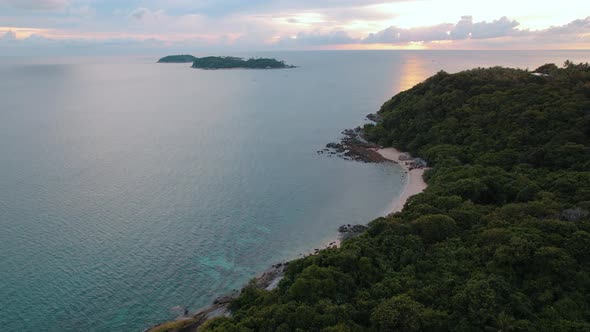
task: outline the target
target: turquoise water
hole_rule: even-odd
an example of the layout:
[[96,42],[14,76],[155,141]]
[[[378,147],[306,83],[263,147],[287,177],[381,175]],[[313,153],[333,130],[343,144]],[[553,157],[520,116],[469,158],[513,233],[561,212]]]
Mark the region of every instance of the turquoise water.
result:
[[246,70],[204,71],[190,69],[186,64],[154,64],[157,57],[93,58],[0,58],[0,258],[0,326],[7,331],[140,331],[152,324],[175,317],[169,309],[180,304],[196,311],[214,298],[244,284],[248,279],[277,261],[292,258],[334,237],[339,224],[362,223],[384,214],[404,184],[403,174],[397,167],[345,161],[315,154],[328,142],[337,140],[340,130],[361,124],[365,115],[376,111],[386,99],[442,69],[449,71],[496,64],[534,68],[548,61],[589,60],[589,52],[407,52],[295,52],[258,54],[282,59],[301,67],[287,70],[250,71]]

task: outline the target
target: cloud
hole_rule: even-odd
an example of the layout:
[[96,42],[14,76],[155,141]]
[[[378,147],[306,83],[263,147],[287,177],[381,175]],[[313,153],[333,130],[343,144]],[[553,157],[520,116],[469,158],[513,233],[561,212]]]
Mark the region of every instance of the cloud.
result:
[[418,0],[365,0],[361,1],[357,0],[301,0],[297,1],[289,0],[284,0],[280,1],[274,0],[201,0],[197,1],[193,0],[172,0],[168,1],[154,0],[149,1],[149,3],[172,12],[179,11],[186,13],[194,13],[211,17],[216,17],[240,14],[281,13],[293,11],[313,11],[319,9],[335,9],[340,10],[344,8],[361,7],[384,3],[401,2],[410,2]]
[[352,37],[347,33],[343,31],[335,31],[326,33],[313,32],[309,33],[301,32],[294,36],[288,37],[284,37],[279,40],[277,44],[281,46],[315,46],[332,45],[351,44],[360,42],[358,39]]
[[20,9],[35,10],[52,10],[64,8],[69,5],[70,1],[68,0],[0,0],[0,5],[7,5],[16,8]]
[[588,18],[575,20],[567,24],[560,26],[553,26],[546,29],[531,31],[526,31],[518,38],[513,39],[523,44],[527,43],[534,45],[551,45],[548,47],[559,48],[559,45],[568,44],[574,44],[582,46],[584,49],[588,49],[588,45],[590,45],[590,17],[586,17]]
[[[149,51],[166,53],[170,50],[246,50],[356,48],[400,48],[418,44],[427,48],[467,49],[488,48],[560,48],[574,43],[590,45],[590,17],[571,21],[539,30],[524,29],[525,20],[489,15],[486,20],[476,20],[471,16],[464,16],[457,20],[431,19],[408,25],[407,14],[399,10],[400,6],[419,4],[428,5],[428,0],[419,1],[351,0],[283,0],[279,1],[263,0],[136,0],[127,2],[116,0],[52,0],[44,1],[22,0],[0,0],[0,44],[0,54],[17,53],[27,54],[28,50],[35,48],[35,54],[43,54],[47,49],[57,53],[61,44],[63,54],[72,50],[93,48],[97,45],[107,45],[103,48],[95,47],[102,54]],[[34,12],[21,9],[39,9]],[[10,49],[5,48],[7,44],[12,44]]]
[[519,30],[515,29],[521,24],[516,21],[508,19],[507,17],[503,17],[497,20],[490,22],[480,22],[474,23],[472,16],[463,16],[459,22],[454,27],[451,31],[449,36],[453,39],[464,39],[468,38],[477,39],[484,39],[508,36],[519,34]]
[[362,42],[369,44],[384,44],[405,43],[415,41],[425,41],[440,40],[449,38],[450,29],[454,28],[452,24],[441,24],[436,26],[405,29],[393,26],[378,32],[369,34]]
[[181,20],[189,16],[188,15],[178,18],[172,17],[168,15],[162,10],[151,10],[144,7],[140,7],[133,10],[129,13],[129,18],[136,21],[144,23],[144,27],[149,26],[153,26],[159,29],[165,29],[165,26],[173,25],[180,20]]
[[553,26],[543,31],[547,34],[557,35],[564,34],[572,34],[577,33],[584,34],[590,33],[590,16],[582,19],[575,20],[565,25],[561,26]]
[[323,47],[349,45],[363,45],[367,47],[374,45],[390,45],[394,47],[401,47],[419,44],[425,47],[450,49],[454,47],[463,49],[476,48],[518,49],[522,48],[541,49],[545,47],[552,48],[558,48],[570,45],[578,48],[585,43],[590,43],[590,17],[577,20],[561,26],[554,26],[546,29],[538,30],[519,29],[520,22],[504,17],[490,21],[475,22],[471,16],[464,16],[456,23],[444,23],[430,26],[411,28],[406,29],[394,26],[362,37],[353,37],[343,30],[324,32],[320,31],[308,32],[301,32],[290,35],[284,35],[275,42],[278,47],[295,49],[300,46],[314,46]]
[[12,31],[6,31],[0,38],[0,40],[15,40],[16,38],[16,33]]
[[92,7],[88,5],[83,5],[78,7],[70,6],[67,9],[67,14],[71,16],[88,19],[94,17],[96,14],[96,10]]
[[478,22],[474,23],[472,16],[463,16],[460,21],[455,24],[446,23],[432,26],[404,29],[393,26],[379,32],[370,34],[362,42],[370,44],[375,43],[379,44],[392,43],[422,42],[471,39],[485,39],[509,36],[517,36],[524,32],[516,28],[520,25],[517,21],[503,17],[497,20],[490,22]]
[[131,17],[138,20],[142,20],[145,16],[151,13],[149,9],[142,7],[134,9],[129,15]]

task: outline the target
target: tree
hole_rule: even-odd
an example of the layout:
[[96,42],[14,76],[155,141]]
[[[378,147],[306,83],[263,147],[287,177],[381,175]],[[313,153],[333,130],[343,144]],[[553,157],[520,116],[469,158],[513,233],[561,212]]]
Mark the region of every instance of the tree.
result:
[[433,243],[442,241],[456,234],[457,228],[456,222],[449,216],[441,214],[435,215],[426,215],[419,218],[412,223],[412,228],[416,234],[420,235],[425,243]]
[[408,295],[398,295],[400,296],[395,296],[377,306],[371,316],[372,324],[380,331],[400,331],[404,332],[411,331],[421,331],[422,323],[425,309],[423,305],[413,300]]

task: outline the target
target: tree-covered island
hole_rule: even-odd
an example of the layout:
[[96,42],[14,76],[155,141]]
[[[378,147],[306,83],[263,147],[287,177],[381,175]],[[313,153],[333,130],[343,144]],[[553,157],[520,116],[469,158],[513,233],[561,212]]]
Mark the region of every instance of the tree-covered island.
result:
[[208,56],[209,57],[196,58],[193,63],[192,68],[205,69],[233,69],[237,68],[252,69],[271,69],[294,68],[294,66],[288,65],[283,61],[280,61],[273,58],[250,58],[246,60],[238,57],[230,57]]
[[185,55],[187,54],[183,55],[170,55],[162,58],[158,60],[158,63],[190,63],[195,61],[196,57],[195,57],[191,55]]
[[[454,74],[441,72],[386,102],[374,118],[377,122],[363,128],[366,139],[384,146],[393,146],[426,159],[433,167],[424,174],[429,188],[408,200],[402,212],[372,221],[365,232],[355,238],[344,240],[340,248],[321,250],[317,254],[290,262],[277,288],[268,291],[251,282],[229,306],[232,316],[210,319],[197,331],[491,331],[590,331],[590,65],[566,62],[565,66],[545,65],[534,72],[500,67],[469,70]],[[162,325],[152,331],[196,331],[200,322],[196,317]]]
[[253,58],[245,59],[237,57],[223,56],[210,56],[198,58],[191,55],[169,55],[158,60],[158,63],[192,63],[192,68],[205,69],[236,69],[240,68],[245,69],[274,69],[295,68],[295,66],[289,65],[282,61],[272,58]]

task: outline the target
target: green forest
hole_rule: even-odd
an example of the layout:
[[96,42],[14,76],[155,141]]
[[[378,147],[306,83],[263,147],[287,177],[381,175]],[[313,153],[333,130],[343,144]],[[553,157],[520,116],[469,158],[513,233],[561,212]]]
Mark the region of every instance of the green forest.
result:
[[182,54],[184,55],[170,55],[159,59],[157,63],[189,63],[194,62],[196,58],[194,56],[190,55]]
[[551,64],[538,68],[535,76],[531,71],[498,67],[474,69],[453,74],[441,72],[386,102],[379,111],[379,122],[364,126],[365,137],[381,145],[396,147],[428,160],[432,167],[424,174],[429,188],[408,201],[402,212],[370,222],[368,230],[360,236],[343,242],[341,248],[321,250],[318,254],[291,262],[277,290],[267,291],[248,285],[231,305],[232,317],[209,320],[199,331],[551,331],[590,331],[590,65],[567,62],[561,67]]
[[208,56],[210,57],[195,58],[192,66],[193,68],[208,69],[230,69],[235,68],[258,69],[268,69],[291,68],[293,66],[286,65],[284,61],[280,61],[275,59],[265,58],[250,58],[246,60],[236,57],[228,57]]

